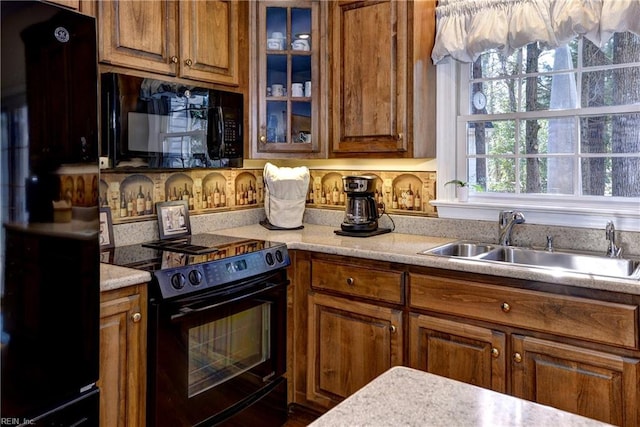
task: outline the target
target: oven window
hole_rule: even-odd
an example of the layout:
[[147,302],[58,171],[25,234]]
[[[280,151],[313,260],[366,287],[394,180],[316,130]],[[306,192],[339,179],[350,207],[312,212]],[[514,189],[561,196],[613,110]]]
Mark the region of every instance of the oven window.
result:
[[271,357],[270,341],[271,313],[272,302],[265,303],[220,319],[194,327],[189,329],[189,354],[188,395],[192,397],[228,380],[262,363]]

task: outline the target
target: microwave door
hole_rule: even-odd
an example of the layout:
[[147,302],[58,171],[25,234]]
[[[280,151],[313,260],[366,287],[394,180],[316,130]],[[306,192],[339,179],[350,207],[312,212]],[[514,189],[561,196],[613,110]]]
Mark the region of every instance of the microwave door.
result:
[[222,106],[216,106],[211,109],[211,117],[209,122],[210,126],[211,136],[207,141],[209,158],[214,162],[218,161],[222,163],[223,161],[225,151],[224,128],[224,118]]

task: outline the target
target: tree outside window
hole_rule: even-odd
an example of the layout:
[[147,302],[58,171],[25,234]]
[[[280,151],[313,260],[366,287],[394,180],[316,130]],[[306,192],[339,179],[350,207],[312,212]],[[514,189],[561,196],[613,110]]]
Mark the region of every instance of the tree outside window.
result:
[[615,34],[602,49],[586,39],[577,38],[565,46],[549,49],[540,43],[531,43],[508,56],[489,50],[469,65],[469,114],[463,116],[467,124],[466,143],[468,180],[476,191],[524,195],[556,194],[579,197],[631,198],[640,196],[640,37],[627,32]]

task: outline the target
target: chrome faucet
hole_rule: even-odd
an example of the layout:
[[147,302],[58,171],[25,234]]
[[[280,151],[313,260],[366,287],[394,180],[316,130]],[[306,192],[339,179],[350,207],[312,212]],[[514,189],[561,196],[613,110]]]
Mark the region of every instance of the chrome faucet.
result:
[[608,221],[606,226],[605,231],[606,238],[609,242],[606,254],[609,257],[616,258],[621,256],[622,252],[622,248],[616,245],[616,232],[615,227],[612,221]]
[[500,212],[499,217],[499,240],[498,244],[505,246],[511,246],[511,235],[512,229],[515,224],[521,224],[525,222],[525,218],[522,212],[518,211],[505,210]]

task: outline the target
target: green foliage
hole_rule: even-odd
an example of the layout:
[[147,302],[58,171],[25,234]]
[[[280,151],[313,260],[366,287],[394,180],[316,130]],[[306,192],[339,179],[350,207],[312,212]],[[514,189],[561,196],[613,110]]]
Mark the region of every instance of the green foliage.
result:
[[446,181],[445,185],[453,184],[457,187],[465,187],[469,184],[468,183],[460,180],[452,180],[447,182]]

